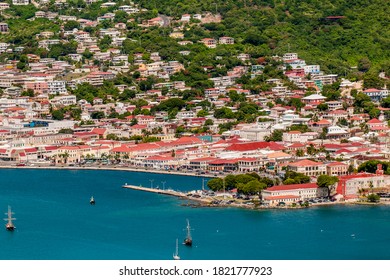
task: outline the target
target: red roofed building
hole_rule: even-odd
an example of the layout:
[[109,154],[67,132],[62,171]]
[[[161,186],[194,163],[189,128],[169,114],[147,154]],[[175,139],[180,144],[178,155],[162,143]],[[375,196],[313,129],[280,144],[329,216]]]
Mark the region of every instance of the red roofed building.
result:
[[137,119],[137,123],[141,125],[146,125],[150,123],[155,121],[155,117],[154,116],[144,115],[137,115],[135,118]]
[[229,171],[233,171],[237,170],[238,166],[238,159],[218,159],[208,163],[208,170],[213,171],[222,171],[224,172]]
[[171,169],[176,168],[178,164],[178,160],[171,156],[167,156],[155,155],[156,156],[151,156],[147,158],[143,161],[144,163],[144,167],[147,167],[157,169],[167,170]]
[[264,168],[264,162],[261,160],[257,158],[240,158],[238,161],[238,168],[239,172],[244,172],[242,173],[249,172],[256,172],[260,170],[262,168]]
[[305,183],[307,184],[302,184],[282,185],[274,186],[262,191],[262,197],[265,203],[271,205],[277,205],[281,202],[286,204],[290,204],[314,198],[327,196],[328,193],[326,188],[318,188],[318,185],[315,183]]
[[387,124],[375,118],[367,122],[367,125],[370,131],[374,131],[380,133],[386,132],[388,129],[388,128]]
[[285,149],[284,148],[284,146],[276,143],[274,142],[251,142],[247,143],[236,143],[229,146],[225,149],[225,151],[229,151],[246,152],[260,150],[264,150],[264,149],[277,151]]
[[87,145],[80,145],[76,146],[63,146],[58,148],[55,160],[57,164],[58,163],[63,164],[63,163],[67,164],[72,163],[76,163],[80,162],[83,157],[91,151],[91,147]]
[[93,128],[91,132],[92,133],[96,134],[100,137],[98,138],[103,138],[103,139],[107,136],[108,132],[106,128]]
[[326,174],[326,165],[323,163],[305,159],[293,163],[289,163],[287,166],[289,167],[289,170],[297,172],[302,173],[308,176],[317,176],[321,175]]
[[209,162],[216,160],[216,158],[212,157],[205,157],[201,158],[198,158],[190,160],[189,165],[190,168],[195,169],[201,169],[206,170]]
[[171,145],[176,147],[183,146],[197,146],[203,143],[199,138],[195,137],[182,137],[170,143]]
[[379,188],[386,187],[390,185],[390,176],[384,174],[381,163],[379,164],[377,169],[376,174],[366,173],[362,173],[350,175],[340,176],[336,189],[337,194],[342,195],[346,200],[351,199],[355,199],[359,197],[360,190],[374,188]]

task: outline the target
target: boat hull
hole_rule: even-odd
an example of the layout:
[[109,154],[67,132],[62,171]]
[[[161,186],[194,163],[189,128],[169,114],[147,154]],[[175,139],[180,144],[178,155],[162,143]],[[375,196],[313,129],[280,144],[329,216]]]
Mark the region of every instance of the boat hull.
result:
[[192,239],[190,239],[186,238],[184,241],[184,245],[188,246],[192,246]]
[[7,231],[14,231],[15,227],[13,226],[11,226],[7,225],[6,228]]

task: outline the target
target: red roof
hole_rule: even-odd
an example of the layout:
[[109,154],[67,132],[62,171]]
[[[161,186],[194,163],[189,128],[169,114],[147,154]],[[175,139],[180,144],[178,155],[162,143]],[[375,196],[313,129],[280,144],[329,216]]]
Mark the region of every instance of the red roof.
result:
[[323,165],[323,163],[317,162],[311,160],[303,159],[305,160],[302,160],[292,163],[287,164],[290,166],[302,167],[303,166],[316,166]]
[[209,164],[233,164],[238,162],[238,159],[217,159],[217,160],[209,162]]
[[265,190],[268,191],[285,191],[290,190],[303,189],[318,188],[318,185],[315,183],[307,183],[305,184],[300,184],[282,185],[274,186],[267,189]]
[[379,89],[371,88],[369,89],[367,89],[362,92],[366,93],[375,92],[380,92],[380,90]]
[[157,156],[152,156],[147,158],[147,160],[158,161],[163,161],[174,160],[175,158],[171,156],[163,156],[155,155]]
[[373,177],[377,176],[376,174],[368,173],[359,173],[357,174],[347,175],[339,176],[339,180],[349,180],[359,178],[369,177]]
[[278,196],[270,196],[263,198],[266,200],[273,200],[288,199],[296,199],[300,198],[299,196],[291,195],[282,195]]
[[371,120],[366,123],[368,124],[382,124],[384,123],[379,120],[375,118],[373,119],[371,119]]
[[340,162],[334,162],[327,164],[327,166],[347,166],[347,164]]
[[201,144],[202,142],[199,138],[195,137],[182,137],[172,142],[173,145],[182,145],[197,144]]
[[215,160],[217,158],[211,157],[206,157],[202,158],[198,158],[190,160],[190,162],[206,162]]
[[103,135],[106,131],[108,129],[102,128],[95,128],[90,131],[99,135]]
[[249,143],[236,143],[231,145],[224,150],[229,151],[249,151],[253,150],[266,149],[268,148],[272,150],[283,150],[284,148],[285,147],[281,145],[274,142],[251,142]]

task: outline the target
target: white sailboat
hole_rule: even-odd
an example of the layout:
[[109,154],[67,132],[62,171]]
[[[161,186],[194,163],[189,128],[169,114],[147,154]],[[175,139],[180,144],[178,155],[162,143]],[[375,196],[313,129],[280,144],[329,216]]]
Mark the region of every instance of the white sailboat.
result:
[[12,211],[10,206],[8,206],[8,212],[4,214],[8,215],[7,216],[7,218],[3,220],[7,221],[6,228],[8,231],[12,231],[16,228],[15,227],[12,221],[17,219],[12,217],[12,214],[14,214]]
[[173,259],[176,260],[180,260],[180,257],[178,253],[178,239],[176,239],[176,251],[173,255]]

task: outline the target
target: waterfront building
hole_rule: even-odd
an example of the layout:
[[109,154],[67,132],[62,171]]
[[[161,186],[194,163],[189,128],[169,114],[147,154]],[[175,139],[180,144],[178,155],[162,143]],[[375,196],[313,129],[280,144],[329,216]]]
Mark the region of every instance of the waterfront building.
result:
[[342,195],[345,200],[352,199],[357,199],[361,191],[365,189],[367,190],[371,188],[379,188],[386,187],[390,185],[390,175],[385,175],[381,164],[378,164],[377,169],[375,174],[369,173],[361,173],[350,175],[340,176],[336,189],[337,194]]
[[262,198],[264,203],[271,206],[275,206],[281,203],[288,204],[296,203],[300,201],[308,200],[314,198],[327,196],[328,192],[326,188],[319,188],[316,183],[309,183],[305,184],[301,184],[281,185],[271,187],[262,191]]

